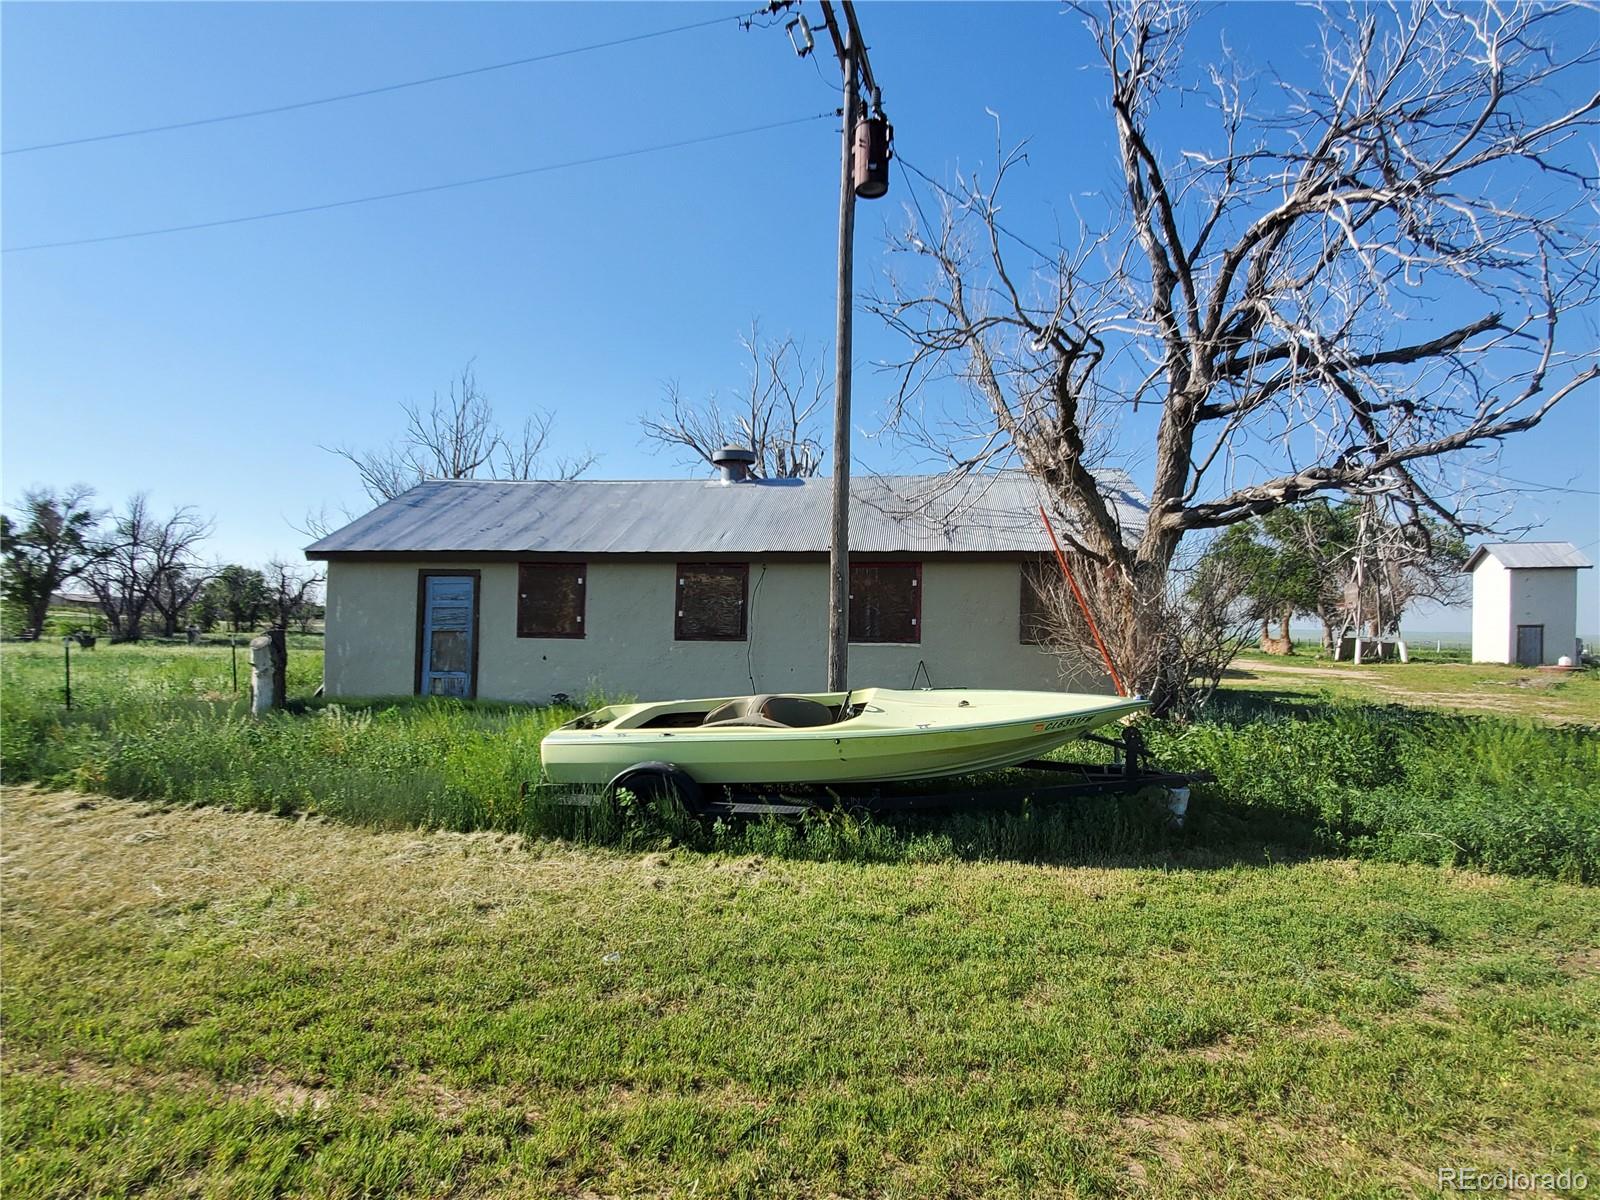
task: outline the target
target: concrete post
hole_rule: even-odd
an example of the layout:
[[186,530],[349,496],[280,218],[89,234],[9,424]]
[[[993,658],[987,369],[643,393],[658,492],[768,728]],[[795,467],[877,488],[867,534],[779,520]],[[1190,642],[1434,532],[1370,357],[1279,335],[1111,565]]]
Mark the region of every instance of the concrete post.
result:
[[260,715],[273,708],[283,708],[285,701],[286,673],[287,659],[285,630],[273,628],[250,642],[252,702],[251,710],[253,714]]
[[273,692],[271,642],[267,636],[258,636],[250,641],[251,689],[251,711],[253,715],[261,715],[270,710]]

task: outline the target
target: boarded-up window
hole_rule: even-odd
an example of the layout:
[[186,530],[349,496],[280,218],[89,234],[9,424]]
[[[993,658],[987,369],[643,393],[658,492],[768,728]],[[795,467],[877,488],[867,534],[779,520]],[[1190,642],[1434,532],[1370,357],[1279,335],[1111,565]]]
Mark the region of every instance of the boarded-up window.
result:
[[583,638],[584,632],[586,564],[562,562],[558,563],[520,563],[518,574],[517,636],[531,638]]
[[746,636],[746,606],[747,564],[679,564],[677,572],[675,634],[676,640],[743,640]]
[[920,563],[876,563],[871,564],[852,564],[850,568],[849,641],[859,643],[920,643]]
[[1045,562],[1028,562],[1021,565],[1020,632],[1020,641],[1024,644],[1042,644],[1049,640],[1051,601],[1051,593],[1062,578],[1057,564]]

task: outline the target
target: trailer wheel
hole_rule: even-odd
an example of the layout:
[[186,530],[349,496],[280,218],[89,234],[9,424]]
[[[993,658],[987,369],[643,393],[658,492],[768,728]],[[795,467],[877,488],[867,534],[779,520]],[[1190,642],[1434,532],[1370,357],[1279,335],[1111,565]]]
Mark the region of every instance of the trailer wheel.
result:
[[691,814],[699,810],[703,800],[703,790],[698,782],[680,767],[668,762],[653,761],[636,764],[624,770],[611,780],[605,791],[606,798],[615,805],[619,792],[626,790],[643,802],[651,803],[674,796]]

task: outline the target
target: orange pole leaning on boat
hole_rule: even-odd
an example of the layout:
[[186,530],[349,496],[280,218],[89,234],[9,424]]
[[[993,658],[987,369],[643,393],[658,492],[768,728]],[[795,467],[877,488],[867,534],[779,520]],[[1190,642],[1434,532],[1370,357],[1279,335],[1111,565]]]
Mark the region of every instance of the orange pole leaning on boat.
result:
[[1072,591],[1082,611],[1119,695],[1125,697],[1129,694],[1122,681],[1107,650],[1092,614],[1063,553],[1044,506],[1040,504],[1039,510],[1045,526],[1054,547],[1056,556]]

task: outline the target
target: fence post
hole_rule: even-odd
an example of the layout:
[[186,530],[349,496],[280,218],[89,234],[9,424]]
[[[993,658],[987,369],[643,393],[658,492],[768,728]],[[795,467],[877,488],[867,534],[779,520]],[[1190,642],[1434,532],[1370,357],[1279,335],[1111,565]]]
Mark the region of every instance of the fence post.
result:
[[278,627],[267,631],[272,656],[273,674],[272,707],[282,710],[286,702],[287,653],[286,642],[286,628]]
[[232,682],[232,690],[236,695],[238,691],[238,682],[237,635],[230,635]]
[[64,636],[62,640],[64,657],[64,692],[65,708],[70,711],[72,707],[71,680],[70,671],[70,650],[71,638]]

